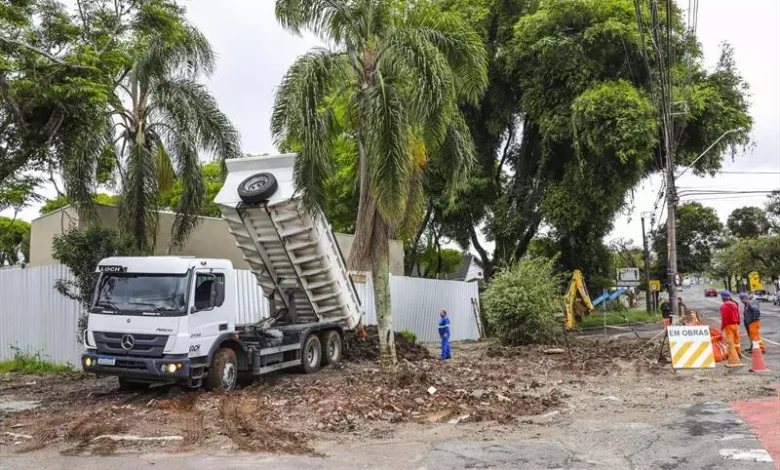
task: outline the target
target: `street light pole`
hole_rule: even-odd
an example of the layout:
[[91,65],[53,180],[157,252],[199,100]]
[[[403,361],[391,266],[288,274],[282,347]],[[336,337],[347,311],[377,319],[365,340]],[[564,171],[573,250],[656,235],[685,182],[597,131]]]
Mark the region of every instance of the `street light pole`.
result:
[[642,233],[643,239],[644,261],[644,266],[646,285],[646,309],[649,314],[652,308],[651,303],[650,276],[649,275],[649,255],[648,242],[645,227],[645,219],[653,216],[651,212],[643,212],[641,215]]

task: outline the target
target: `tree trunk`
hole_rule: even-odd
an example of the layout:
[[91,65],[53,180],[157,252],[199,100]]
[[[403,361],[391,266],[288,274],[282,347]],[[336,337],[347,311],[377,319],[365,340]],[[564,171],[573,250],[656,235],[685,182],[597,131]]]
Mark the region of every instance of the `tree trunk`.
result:
[[391,228],[382,217],[370,192],[370,173],[365,149],[358,137],[360,195],[354,242],[349,253],[348,264],[352,270],[370,271],[373,278],[376,314],[379,334],[380,352],[380,364],[383,371],[391,370],[397,363],[392,321],[389,279],[389,243]]

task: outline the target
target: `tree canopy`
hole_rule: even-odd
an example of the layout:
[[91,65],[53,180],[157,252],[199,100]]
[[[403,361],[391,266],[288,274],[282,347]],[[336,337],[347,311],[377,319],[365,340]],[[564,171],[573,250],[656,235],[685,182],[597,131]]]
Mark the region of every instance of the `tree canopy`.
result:
[[29,262],[30,236],[30,224],[27,222],[6,217],[0,216],[0,266],[10,265],[14,265],[22,261]]
[[[441,2],[474,24],[489,46],[489,87],[479,106],[466,109],[467,121],[475,140],[479,163],[453,208],[455,232],[471,232],[463,247],[474,246],[489,273],[492,267],[504,265],[522,257],[543,225],[565,269],[581,268],[591,278],[604,276],[609,268],[602,239],[612,228],[615,216],[631,206],[631,191],[642,178],[660,170],[666,158],[659,145],[657,67],[652,41],[642,25],[650,16],[646,3],[627,0],[546,0],[521,2],[450,0]],[[671,12],[673,35],[663,45],[673,49],[674,101],[686,103],[687,112],[675,114],[677,162],[686,166],[728,129],[741,129],[724,138],[693,166],[697,174],[717,171],[727,150],[749,143],[748,134],[752,121],[748,114],[747,87],[736,69],[731,48],[726,45],[715,71],[704,70],[700,48],[682,24],[680,11],[676,8]],[[491,254],[483,246],[479,232],[496,246]]]
[[765,212],[760,207],[744,207],[733,210],[727,220],[727,226],[731,234],[739,238],[754,238],[768,234],[770,229],[770,224]]
[[[704,206],[696,201],[682,204],[677,207],[677,224],[676,229],[678,269],[679,273],[700,273],[709,272],[711,265],[715,248],[721,242],[724,228],[713,208]],[[658,255],[658,265],[655,270],[657,277],[666,278],[667,242],[667,228],[664,222],[651,234],[653,251]]]

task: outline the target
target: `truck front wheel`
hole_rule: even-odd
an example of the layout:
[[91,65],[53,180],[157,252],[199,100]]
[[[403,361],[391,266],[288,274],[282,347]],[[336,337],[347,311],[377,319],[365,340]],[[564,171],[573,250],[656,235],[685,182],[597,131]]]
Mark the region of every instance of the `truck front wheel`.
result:
[[220,348],[214,355],[206,378],[205,385],[206,389],[212,391],[231,391],[235,389],[238,377],[238,371],[236,354],[231,348]]
[[302,368],[304,373],[309,374],[316,372],[320,368],[322,357],[322,349],[320,340],[318,336],[312,333],[306,340],[302,352]]

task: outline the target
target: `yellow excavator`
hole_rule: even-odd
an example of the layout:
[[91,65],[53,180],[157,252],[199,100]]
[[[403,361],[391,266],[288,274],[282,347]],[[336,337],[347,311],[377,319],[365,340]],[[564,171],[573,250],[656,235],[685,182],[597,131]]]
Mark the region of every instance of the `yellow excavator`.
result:
[[571,329],[575,327],[578,320],[583,317],[588,315],[595,307],[589,296],[581,270],[574,270],[573,275],[568,288],[563,297],[565,307],[566,321],[566,328]]

